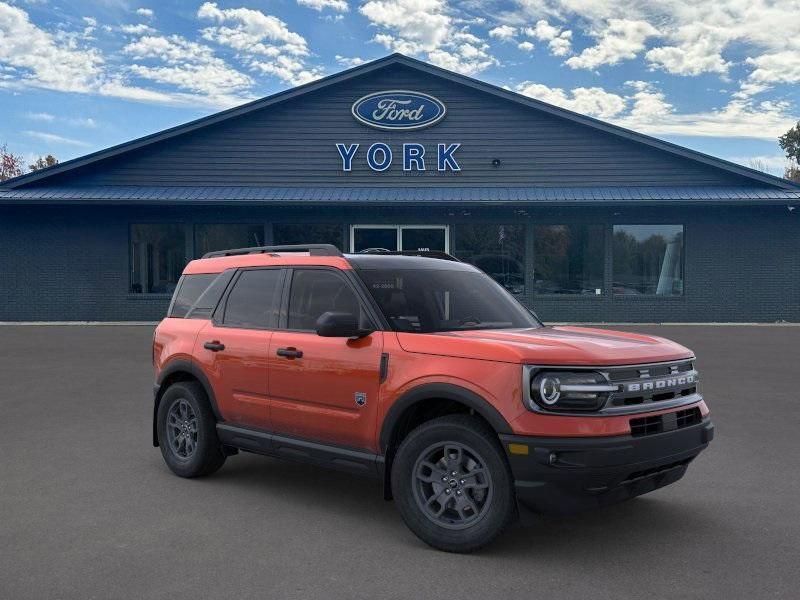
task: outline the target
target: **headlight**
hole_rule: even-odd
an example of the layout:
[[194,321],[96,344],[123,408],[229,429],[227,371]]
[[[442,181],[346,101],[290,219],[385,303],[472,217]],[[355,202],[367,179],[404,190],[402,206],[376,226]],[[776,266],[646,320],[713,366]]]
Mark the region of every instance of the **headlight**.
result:
[[[618,386],[610,383],[604,375],[598,372],[562,371],[543,371],[536,374],[530,382],[530,398],[538,407],[550,411],[588,411],[599,410],[605,403],[611,392],[618,391]],[[536,406],[530,405],[528,409],[537,410]]]

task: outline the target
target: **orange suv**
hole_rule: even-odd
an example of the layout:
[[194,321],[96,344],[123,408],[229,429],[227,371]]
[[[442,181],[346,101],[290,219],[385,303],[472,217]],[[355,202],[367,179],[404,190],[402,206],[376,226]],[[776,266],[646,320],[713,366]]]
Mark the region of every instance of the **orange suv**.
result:
[[170,470],[182,477],[206,476],[220,468],[228,456],[244,451],[306,462],[382,478],[387,500],[393,497],[406,524],[422,540],[441,550],[468,552],[491,542],[518,514],[518,503],[536,512],[570,512],[631,498],[677,481],[713,437],[713,426],[699,389],[692,351],[663,338],[597,329],[544,326],[535,315],[482,271],[443,253],[370,251],[345,255],[330,244],[249,248],[210,253],[186,266],[165,318],[154,331],[153,360],[156,371],[153,438]]

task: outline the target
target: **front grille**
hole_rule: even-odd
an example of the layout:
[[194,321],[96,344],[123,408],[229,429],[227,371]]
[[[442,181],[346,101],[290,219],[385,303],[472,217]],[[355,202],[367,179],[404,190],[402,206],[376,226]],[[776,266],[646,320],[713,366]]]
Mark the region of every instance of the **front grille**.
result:
[[691,360],[685,360],[668,363],[618,367],[609,368],[606,373],[611,383],[618,384],[619,389],[611,394],[607,403],[606,407],[623,407],[662,402],[676,399],[697,393],[697,382],[699,378]]
[[636,437],[645,436],[683,428],[700,423],[702,419],[702,415],[698,407],[691,408],[663,414],[659,415],[636,418],[630,420],[631,436]]

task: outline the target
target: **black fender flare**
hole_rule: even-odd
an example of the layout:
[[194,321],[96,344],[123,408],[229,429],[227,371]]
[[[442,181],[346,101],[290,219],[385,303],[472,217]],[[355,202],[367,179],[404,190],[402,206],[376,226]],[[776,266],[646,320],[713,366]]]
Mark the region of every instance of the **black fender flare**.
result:
[[514,433],[510,425],[497,409],[481,396],[470,390],[454,384],[444,383],[430,383],[417,386],[406,392],[395,401],[387,412],[382,425],[379,440],[379,445],[382,452],[387,455],[391,449],[390,445],[394,431],[401,417],[407,409],[420,402],[432,399],[442,399],[455,401],[465,405],[472,409],[489,423],[498,434],[509,434]]
[[157,378],[154,388],[153,431],[153,445],[158,447],[157,428],[157,414],[161,398],[165,390],[164,383],[172,375],[179,372],[186,373],[198,380],[203,387],[209,400],[213,414],[218,422],[223,422],[220,414],[213,389],[205,373],[195,364],[187,360],[179,359],[175,359],[167,364],[160,372]]

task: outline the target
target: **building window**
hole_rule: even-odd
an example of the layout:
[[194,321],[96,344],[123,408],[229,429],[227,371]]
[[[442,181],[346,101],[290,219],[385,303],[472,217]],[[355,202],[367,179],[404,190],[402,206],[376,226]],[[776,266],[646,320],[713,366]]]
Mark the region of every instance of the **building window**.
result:
[[683,262],[684,230],[682,225],[614,225],[613,258],[613,293],[621,295],[645,295],[678,296],[683,294]]
[[564,294],[597,295],[602,293],[604,273],[604,227],[600,225],[542,225],[534,227],[534,291],[538,294]]
[[276,223],[273,227],[273,236],[275,245],[324,244],[332,244],[342,251],[345,249],[343,232],[344,228],[342,224],[294,224]]
[[131,270],[130,293],[154,293],[173,294],[186,262],[186,227],[180,224],[133,224],[131,228]]
[[485,272],[517,297],[525,293],[525,225],[478,223],[480,224],[459,224],[455,226],[455,253],[458,258],[474,265]]
[[264,245],[263,233],[264,229],[262,224],[197,224],[194,231],[195,247],[195,257],[202,257],[205,253],[213,251]]

